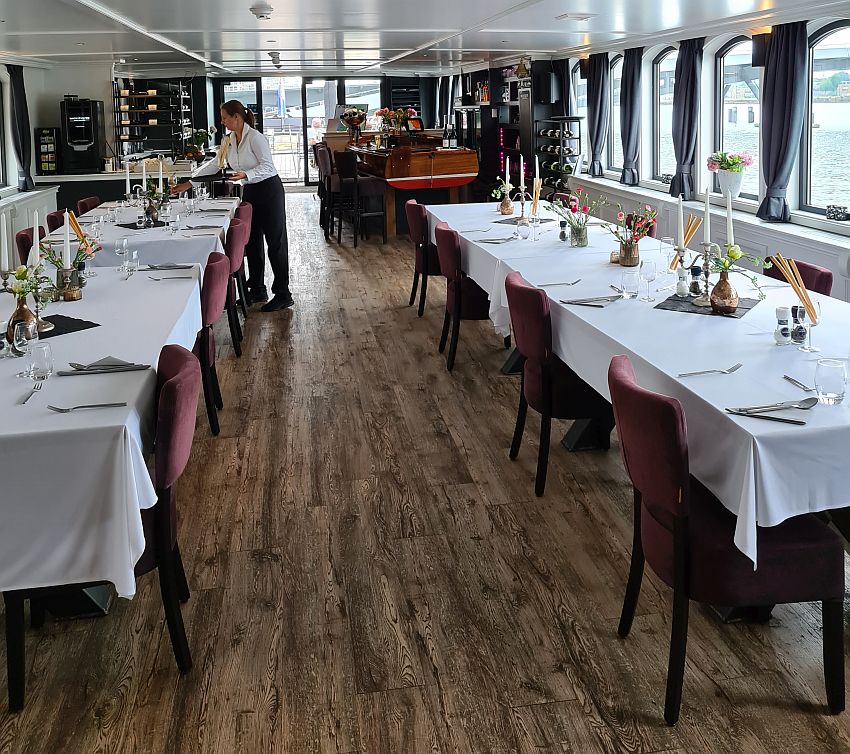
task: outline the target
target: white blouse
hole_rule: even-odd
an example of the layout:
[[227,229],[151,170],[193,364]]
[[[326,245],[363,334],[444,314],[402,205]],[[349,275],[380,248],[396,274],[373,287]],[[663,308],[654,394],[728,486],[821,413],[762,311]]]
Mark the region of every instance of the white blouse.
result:
[[[248,176],[245,182],[249,184],[258,183],[270,177],[278,175],[277,170],[273,162],[271,150],[267,138],[260,132],[245,123],[243,127],[241,139],[237,146],[235,134],[231,134],[231,140],[226,155],[226,162],[234,172],[243,171]],[[192,173],[192,178],[216,174],[220,169],[217,158],[212,158],[200,166]]]

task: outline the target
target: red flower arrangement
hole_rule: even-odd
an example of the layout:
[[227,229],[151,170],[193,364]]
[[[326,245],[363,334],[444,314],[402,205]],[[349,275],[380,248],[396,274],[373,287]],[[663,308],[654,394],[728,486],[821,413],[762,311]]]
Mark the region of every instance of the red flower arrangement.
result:
[[617,238],[620,243],[628,245],[636,243],[651,233],[657,222],[657,212],[649,205],[645,205],[639,210],[626,215],[620,205],[618,205],[617,224],[605,226]]

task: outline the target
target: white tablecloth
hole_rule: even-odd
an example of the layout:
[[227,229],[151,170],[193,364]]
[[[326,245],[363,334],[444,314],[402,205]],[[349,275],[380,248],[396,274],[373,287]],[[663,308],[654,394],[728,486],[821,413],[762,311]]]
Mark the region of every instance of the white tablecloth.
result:
[[[504,224],[490,231],[463,234],[464,269],[489,293],[496,325],[508,322],[503,280],[510,271],[517,270],[532,284],[582,280],[577,286],[547,287],[551,302],[554,352],[602,395],[608,397],[607,370],[612,356],[626,353],[633,362],[640,385],[679,399],[688,420],[691,471],[738,517],[734,543],[756,563],[757,557],[757,526],[773,526],[802,513],[850,506],[846,467],[850,443],[850,404],[833,407],[819,405],[807,412],[790,410],[783,414],[808,420],[804,427],[728,415],[723,408],[798,399],[807,395],[781,378],[786,373],[812,386],[818,357],[848,358],[850,305],[837,299],[812,295],[823,306],[822,323],[813,330],[813,342],[824,350],[818,354],[803,353],[795,347],[774,345],[775,307],[798,303],[789,286],[765,288],[767,297],[741,319],[672,312],[653,308],[672,292],[655,293],[656,303],[623,300],[603,309],[560,304],[557,299],[610,294],[610,283],[620,283],[623,268],[609,264],[608,255],[616,246],[613,237],[601,228],[589,228],[589,247],[577,250],[557,240],[557,230],[546,231],[536,243],[527,240],[498,245],[478,244],[474,239],[504,236]],[[443,219],[456,229],[489,227],[498,217],[492,205],[444,205],[428,207],[430,228]],[[732,374],[679,379],[678,372],[728,367],[740,361],[744,367]],[[642,258],[654,258],[660,271],[667,263],[658,241],[647,239],[640,243]],[[739,274],[730,278],[742,297],[758,298],[749,281]],[[674,282],[672,277],[653,283],[653,289]],[[764,279],[765,284],[775,286],[777,281]]]
[[[135,592],[134,565],[145,548],[140,512],[157,501],[145,463],[145,454],[151,450],[155,417],[154,400],[156,377],[154,370],[106,375],[51,377],[26,405],[19,405],[31,387],[31,381],[14,376],[22,369],[21,359],[0,358],[0,547],[0,591],[96,581],[112,581],[120,596],[131,597]],[[82,301],[51,304],[46,314],[61,314],[100,323],[98,327],[45,340],[51,344],[57,369],[68,369],[69,361],[89,363],[107,355],[156,366],[162,346],[174,343],[191,349],[201,325],[197,266],[190,279],[155,283],[142,271],[126,281],[113,270],[102,269],[88,282]],[[46,409],[47,403],[60,406],[127,401],[128,407],[59,414]],[[13,304],[12,296],[0,298],[8,309]]]
[[[173,212],[181,216],[181,230],[174,236],[166,227],[145,229],[123,228],[115,224],[105,225],[102,242],[103,251],[95,256],[92,265],[96,267],[117,267],[122,261],[114,254],[116,241],[126,237],[129,249],[139,251],[139,265],[160,264],[169,262],[205,264],[210,253],[214,251],[223,252],[224,235],[238,204],[238,198],[226,202],[217,200],[197,204],[200,210],[215,209],[215,213],[206,211],[187,214],[184,202],[178,200],[172,201]],[[138,208],[117,209],[117,223],[134,224],[139,212]],[[80,217],[81,226],[87,231],[91,229],[90,219],[103,215],[107,210],[105,204]],[[61,228],[49,235],[51,239],[62,239],[64,232]],[[216,225],[215,229],[196,227]]]

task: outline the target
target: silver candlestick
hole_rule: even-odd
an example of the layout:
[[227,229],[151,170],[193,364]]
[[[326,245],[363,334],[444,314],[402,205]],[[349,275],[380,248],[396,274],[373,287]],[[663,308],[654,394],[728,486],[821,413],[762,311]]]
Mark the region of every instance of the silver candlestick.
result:
[[702,254],[703,280],[703,293],[692,301],[695,306],[706,307],[711,307],[709,283],[710,269],[712,254],[715,249],[718,256],[720,255],[720,248],[716,243],[710,242],[701,242],[701,246],[703,250]]

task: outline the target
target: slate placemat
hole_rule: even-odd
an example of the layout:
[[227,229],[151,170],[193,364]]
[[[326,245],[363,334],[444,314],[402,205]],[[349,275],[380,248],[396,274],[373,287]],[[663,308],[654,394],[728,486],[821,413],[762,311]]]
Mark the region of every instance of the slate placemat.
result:
[[734,313],[730,314],[720,314],[715,312],[709,307],[703,307],[697,306],[692,303],[692,298],[683,299],[673,295],[658,304],[653,308],[657,309],[705,315],[720,316],[740,319],[757,304],[760,302],[756,299],[744,298],[739,299],[738,307]]
[[[131,230],[142,230],[151,229],[148,227],[138,228],[135,222],[132,223],[116,224],[116,228],[117,227],[123,228]],[[158,220],[154,223],[153,227],[158,228],[165,227],[166,223]]]
[[43,333],[39,333],[39,339],[44,339],[85,330],[100,326],[98,323],[62,315],[56,314],[43,317],[41,318],[54,324],[54,329]]
[[[497,224],[511,224],[516,225],[519,218],[518,216],[516,217],[509,217],[501,220],[493,221]],[[543,224],[551,222],[555,222],[555,220],[551,218],[541,218],[539,223]]]

